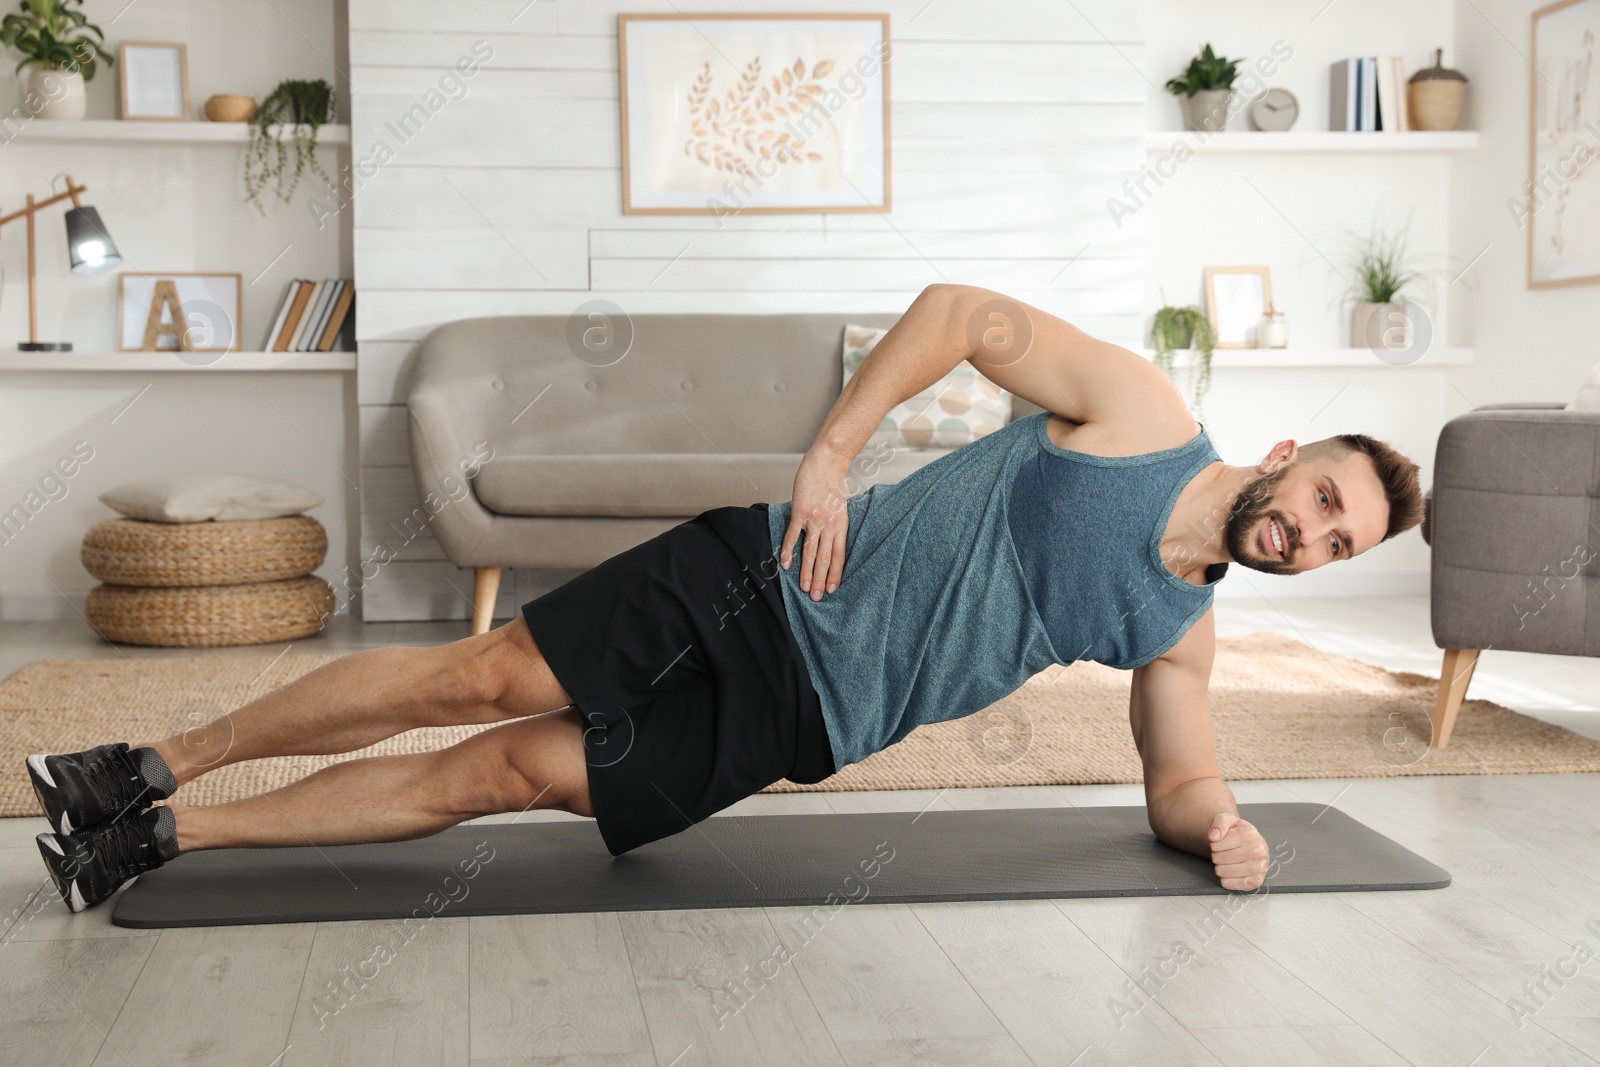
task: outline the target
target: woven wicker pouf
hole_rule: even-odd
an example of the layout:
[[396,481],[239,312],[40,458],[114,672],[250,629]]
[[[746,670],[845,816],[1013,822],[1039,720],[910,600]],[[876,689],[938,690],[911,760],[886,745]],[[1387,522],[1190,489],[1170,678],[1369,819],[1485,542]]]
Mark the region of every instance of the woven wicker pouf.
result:
[[336,608],[332,587],[320,577],[306,576],[292,579],[228,585],[173,587],[134,587],[102,584],[89,592],[85,613],[95,630],[110,641],[141,645],[207,647],[269,643],[308,636],[319,632]]
[[281,580],[309,575],[323,562],[328,547],[326,532],[318,521],[302,514],[284,518],[240,521],[169,523],[122,519],[105,520],[90,528],[83,540],[80,556],[86,570],[102,582],[124,586],[182,587],[227,585]]
[[270,519],[165,523],[122,518],[99,522],[86,533],[79,555],[87,571],[104,583],[90,592],[85,610],[89,622],[102,637],[115,642],[154,646],[207,647],[258,644],[304,637],[320,631],[336,608],[330,584],[311,574],[326,558],[327,536],[320,522],[306,515]]

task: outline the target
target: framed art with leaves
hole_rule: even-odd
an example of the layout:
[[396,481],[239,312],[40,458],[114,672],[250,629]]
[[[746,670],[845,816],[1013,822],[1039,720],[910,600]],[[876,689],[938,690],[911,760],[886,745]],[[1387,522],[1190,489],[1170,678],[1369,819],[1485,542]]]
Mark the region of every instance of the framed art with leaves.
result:
[[1530,75],[1529,177],[1520,211],[1512,209],[1528,232],[1527,288],[1542,289],[1600,282],[1600,195],[1594,171],[1595,135],[1600,129],[1593,116],[1600,114],[1600,73],[1596,73],[1596,42],[1600,37],[1600,0],[1561,0],[1532,12]]
[[887,211],[890,206],[888,15],[874,14],[683,14],[619,14],[618,18],[619,63],[624,214],[709,214],[713,215]]

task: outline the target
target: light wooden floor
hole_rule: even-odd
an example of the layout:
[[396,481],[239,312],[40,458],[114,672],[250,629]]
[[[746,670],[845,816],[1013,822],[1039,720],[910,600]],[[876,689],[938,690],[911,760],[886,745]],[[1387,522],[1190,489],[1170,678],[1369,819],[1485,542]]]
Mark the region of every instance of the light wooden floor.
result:
[[[1600,1063],[1600,883],[1600,777],[1550,776],[1241,782],[1239,799],[1328,801],[1454,872],[1454,885],[1438,892],[1253,897],[1233,910],[1220,898],[1159,898],[846,907],[809,935],[796,928],[797,911],[776,909],[437,919],[406,944],[391,923],[309,924],[148,932],[111,927],[106,906],[75,917],[40,891],[46,884],[32,841],[43,820],[0,819],[0,1065],[314,1064],[757,1065],[1422,1064],[1456,1066]],[[1438,671],[1423,598],[1220,603],[1221,633],[1270,629],[1398,668]],[[1600,737],[1600,661],[1486,653],[1473,692]],[[753,796],[729,810],[739,814],[1139,802],[1137,786]],[[0,675],[34,658],[121,655],[67,623],[0,624]],[[290,653],[451,640],[464,625],[358,625],[341,624]]]

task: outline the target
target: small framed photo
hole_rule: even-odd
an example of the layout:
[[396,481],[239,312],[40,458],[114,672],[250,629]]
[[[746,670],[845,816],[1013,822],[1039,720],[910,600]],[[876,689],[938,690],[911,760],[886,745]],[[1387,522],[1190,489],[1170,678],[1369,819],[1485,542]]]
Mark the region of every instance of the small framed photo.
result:
[[891,203],[890,173],[889,16],[885,14],[685,14],[675,8],[671,12],[618,15],[623,214],[708,215],[719,220],[729,215],[888,211]]
[[206,351],[223,352],[239,350],[242,283],[240,273],[178,273],[156,274],[124,272],[119,275],[118,314],[120,351]]
[[1207,314],[1215,336],[1215,348],[1260,348],[1259,329],[1265,312],[1272,305],[1269,270],[1264,266],[1247,267],[1205,267]]
[[122,42],[119,46],[117,66],[120,72],[120,117],[125,120],[190,121],[186,45],[182,43]]

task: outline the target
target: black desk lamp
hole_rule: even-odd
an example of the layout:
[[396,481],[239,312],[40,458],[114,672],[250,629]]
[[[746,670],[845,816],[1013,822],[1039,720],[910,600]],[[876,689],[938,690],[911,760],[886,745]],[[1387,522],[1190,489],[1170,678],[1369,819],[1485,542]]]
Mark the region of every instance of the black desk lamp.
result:
[[40,342],[37,337],[37,296],[34,215],[40,210],[70,198],[73,205],[65,215],[71,273],[88,274],[115,267],[121,263],[120,254],[94,208],[83,206],[79,198],[88,188],[77,184],[67,175],[65,192],[37,202],[30,193],[26,198],[26,207],[0,218],[0,227],[19,218],[26,218],[29,292],[29,340],[18,344],[19,351],[72,351],[71,342]]

